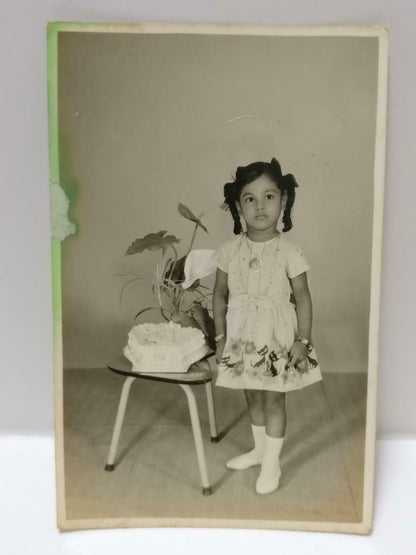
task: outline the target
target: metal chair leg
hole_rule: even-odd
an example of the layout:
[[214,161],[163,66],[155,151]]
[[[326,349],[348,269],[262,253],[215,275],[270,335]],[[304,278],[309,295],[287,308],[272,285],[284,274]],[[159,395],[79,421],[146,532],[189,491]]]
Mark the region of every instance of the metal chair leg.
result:
[[114,464],[122,426],[124,419],[126,408],[130,390],[131,385],[136,378],[134,377],[128,377],[125,381],[123,385],[115,422],[111,444],[110,449],[105,467],[105,470],[109,471],[113,471],[116,465]]
[[214,400],[212,388],[212,383],[208,381],[205,385],[206,390],[208,411],[210,428],[211,442],[215,443],[219,441],[216,422],[216,418]]
[[203,488],[202,491],[204,495],[208,495],[212,493],[212,490],[209,483],[204,448],[197,405],[194,393],[189,385],[183,384],[177,384],[182,388],[186,395],[188,403],[190,414],[193,433],[201,479]]

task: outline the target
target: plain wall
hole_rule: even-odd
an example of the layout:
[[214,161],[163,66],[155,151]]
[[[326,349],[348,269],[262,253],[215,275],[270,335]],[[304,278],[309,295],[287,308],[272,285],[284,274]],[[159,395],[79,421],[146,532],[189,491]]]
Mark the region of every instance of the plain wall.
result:
[[[177,202],[185,203],[196,214],[207,211],[203,219],[210,235],[198,232],[195,248],[215,248],[232,234],[232,219],[217,206],[223,201],[222,187],[240,165],[277,156],[284,173],[293,172],[299,184],[290,238],[302,244],[313,269],[308,273],[314,308],[313,336],[323,372],[366,372],[369,309],[374,155],[378,51],[376,38],[338,37],[270,37],[64,33],[59,36],[59,82],[61,185],[68,190],[72,202],[71,213],[80,231],[63,242],[63,282],[64,366],[69,367],[101,367],[124,346],[134,316],[140,308],[155,305],[149,284],[160,253],[145,253],[128,257],[122,256],[133,239],[164,229],[180,238],[179,253],[184,254],[192,233],[192,225],[177,213]],[[144,280],[128,285],[120,305],[120,291],[127,278],[114,274],[136,271]],[[149,312],[141,320],[159,320],[160,314]]]

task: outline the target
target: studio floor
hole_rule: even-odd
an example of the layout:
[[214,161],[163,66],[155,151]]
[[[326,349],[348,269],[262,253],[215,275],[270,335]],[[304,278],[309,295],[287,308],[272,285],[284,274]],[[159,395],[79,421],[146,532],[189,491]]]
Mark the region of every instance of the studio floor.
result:
[[204,385],[194,387],[198,403],[209,475],[213,488],[213,495],[202,496],[200,480],[187,403],[184,393],[177,385],[138,380],[132,386],[114,471],[106,472],[104,468],[110,444],[116,411],[124,378],[104,369],[72,369],[64,372],[64,426],[66,509],[67,519],[130,518],[193,518],[359,522],[362,518],[366,393],[366,374],[326,374],[323,381],[287,395],[288,427],[281,458],[282,476],[277,492],[262,496],[255,494],[254,487],[259,467],[241,471],[229,471],[224,465],[228,459],[252,447],[243,392],[214,387],[218,430],[222,441],[211,444]]

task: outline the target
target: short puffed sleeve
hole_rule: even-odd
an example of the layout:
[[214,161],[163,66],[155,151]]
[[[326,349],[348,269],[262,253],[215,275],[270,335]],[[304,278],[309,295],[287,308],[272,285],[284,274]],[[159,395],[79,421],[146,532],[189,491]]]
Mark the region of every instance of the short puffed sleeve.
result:
[[287,260],[287,276],[291,279],[298,275],[305,272],[310,269],[310,265],[306,259],[302,248],[296,245],[291,245],[291,248],[288,249]]
[[230,252],[231,246],[231,242],[227,241],[219,247],[216,251],[217,267],[219,268],[223,271],[227,273],[228,273],[229,261]]

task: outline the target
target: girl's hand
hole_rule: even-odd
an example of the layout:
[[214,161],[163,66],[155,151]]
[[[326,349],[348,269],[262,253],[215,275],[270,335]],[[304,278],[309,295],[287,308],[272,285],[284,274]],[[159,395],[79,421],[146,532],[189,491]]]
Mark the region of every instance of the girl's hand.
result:
[[308,350],[306,345],[299,341],[295,341],[292,346],[289,353],[289,361],[292,366],[295,366],[306,361],[307,357]]
[[216,345],[216,355],[215,357],[217,365],[219,363],[223,353],[226,341],[226,340],[227,339],[223,338],[219,340]]

